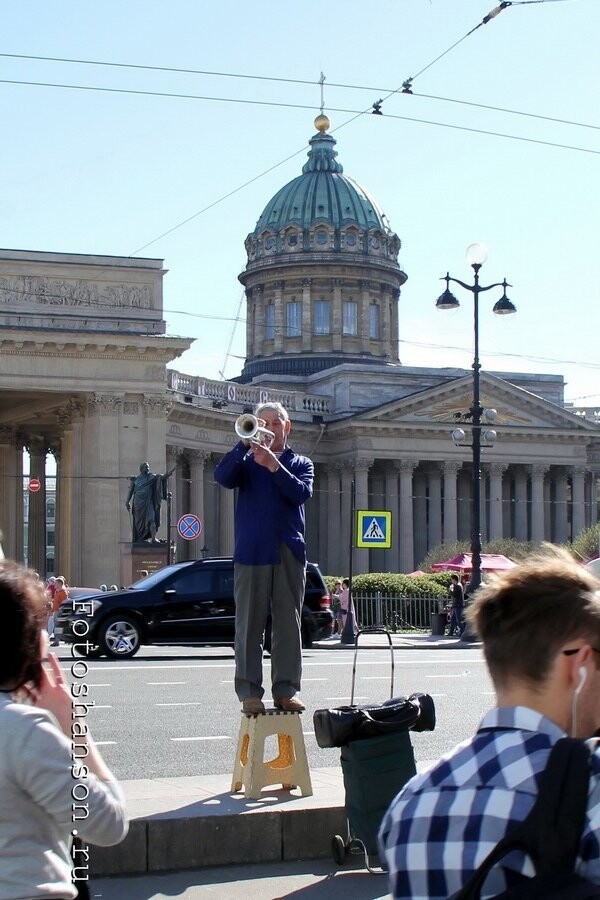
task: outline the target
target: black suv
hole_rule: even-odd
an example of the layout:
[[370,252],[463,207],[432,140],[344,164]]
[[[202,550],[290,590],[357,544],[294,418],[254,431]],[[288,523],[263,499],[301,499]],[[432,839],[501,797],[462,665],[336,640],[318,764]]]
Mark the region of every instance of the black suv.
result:
[[[120,591],[97,593],[62,603],[56,616],[54,633],[64,642],[81,645],[73,649],[80,655],[95,658],[105,655],[110,658],[126,659],[134,656],[142,645],[162,644],[173,645],[234,645],[234,571],[232,558],[209,558],[166,566]],[[302,611],[302,646],[309,647],[313,641],[329,637],[334,629],[328,589],[318,566],[307,562],[305,596]],[[268,622],[264,646],[270,650],[270,628]]]

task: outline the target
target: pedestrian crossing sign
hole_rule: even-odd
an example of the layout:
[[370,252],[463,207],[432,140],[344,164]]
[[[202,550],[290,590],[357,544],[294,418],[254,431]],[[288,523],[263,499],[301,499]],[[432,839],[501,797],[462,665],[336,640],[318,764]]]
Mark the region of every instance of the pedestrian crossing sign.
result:
[[392,515],[391,511],[357,510],[356,546],[359,548],[378,548],[387,549],[391,547],[391,521]]

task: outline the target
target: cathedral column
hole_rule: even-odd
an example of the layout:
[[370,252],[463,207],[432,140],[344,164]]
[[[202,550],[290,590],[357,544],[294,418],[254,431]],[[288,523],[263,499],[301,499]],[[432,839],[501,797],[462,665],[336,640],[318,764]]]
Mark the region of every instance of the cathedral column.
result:
[[502,486],[503,476],[506,466],[500,463],[492,463],[490,466],[490,527],[489,536],[490,540],[502,539],[503,535],[503,493]]
[[302,325],[301,346],[303,351],[310,351],[312,348],[312,333],[313,329],[312,322],[312,306],[311,289],[312,279],[305,277],[302,281],[302,314],[301,319]]
[[168,482],[167,490],[170,495],[170,534],[168,530],[168,514],[166,510],[161,509],[161,530],[165,532],[166,537],[174,550],[172,557],[173,562],[180,561],[181,542],[176,527],[180,512],[181,474],[180,460],[182,453],[182,448],[176,446],[166,445],[166,471],[174,470],[170,476]]
[[441,544],[442,540],[441,492],[441,471],[438,465],[436,468],[429,470],[428,475],[429,488],[428,497],[429,501],[428,530],[428,549]]
[[217,555],[222,556],[233,556],[235,542],[234,533],[235,491],[231,489],[226,489],[221,487],[218,492],[219,503],[218,512],[218,548]]
[[413,562],[411,570],[424,558],[428,551],[427,540],[427,485],[425,472],[421,469],[417,469],[413,476],[413,506],[414,512],[413,521],[414,525],[413,534]]
[[384,483],[385,498],[384,499],[383,508],[391,511],[392,531],[392,545],[390,549],[385,551],[385,570],[392,572],[398,572],[400,556],[399,551],[399,505],[398,472],[392,463],[388,463],[385,470]]
[[597,487],[598,475],[595,471],[591,471],[590,486],[589,484],[591,501],[590,502],[590,507],[589,524],[594,525],[598,520],[598,506]]
[[528,521],[527,470],[523,467],[518,466],[515,470],[514,482],[515,486],[515,505],[514,528],[514,536],[517,541],[528,541]]
[[561,467],[561,470],[555,471],[554,480],[555,491],[554,494],[554,523],[553,538],[556,543],[565,543],[568,539],[568,533],[569,529],[568,525],[567,490],[567,474],[565,469]]
[[[123,397],[113,394],[94,394],[87,398],[85,418],[83,424],[83,474],[74,490],[82,490],[84,495],[81,523],[82,534],[81,547],[84,584],[98,585],[102,583],[121,584],[121,565],[119,541],[123,539],[127,513],[124,503],[124,473],[120,473],[119,426]],[[160,447],[161,457],[164,452],[164,430]],[[126,538],[131,541],[131,531]]]
[[274,314],[275,325],[274,344],[274,352],[279,353],[283,351],[284,345],[284,336],[286,333],[286,321],[283,300],[283,292],[284,282],[280,280],[273,282],[273,292]]
[[[355,492],[356,497],[355,506],[356,510],[360,510],[369,509],[369,500],[368,477],[369,470],[373,465],[374,459],[357,458],[354,464]],[[369,572],[369,550],[366,548],[357,548],[355,551],[355,565],[354,570],[355,574],[363,574]]]
[[23,481],[22,448],[14,428],[7,426],[0,426],[0,495],[2,499],[0,506],[0,530],[2,534],[2,545],[6,557],[23,562]]
[[6,556],[19,562],[23,562],[23,452],[20,440],[15,429],[7,425],[0,425],[0,495],[2,499],[0,506],[0,530],[2,534],[2,545]]
[[354,471],[350,460],[343,460],[341,464],[340,477],[341,475],[341,501],[340,506],[341,510],[340,537],[340,571],[347,575],[349,571],[350,559],[349,561],[350,543],[350,538],[353,533],[355,525],[352,519],[352,484]]
[[532,505],[531,540],[535,542],[540,542],[545,539],[544,520],[544,476],[548,469],[548,467],[541,464],[535,464],[531,467],[532,489]]
[[246,288],[246,304],[247,314],[246,325],[246,350],[248,358],[253,358],[257,352],[256,348],[257,330],[257,304],[251,288]]
[[452,543],[456,542],[458,538],[457,521],[457,473],[462,464],[454,461],[450,461],[443,464],[444,521],[443,530],[443,539],[444,543]]
[[253,355],[263,355],[265,351],[264,346],[266,338],[265,311],[264,297],[262,285],[256,285],[251,291],[255,312],[255,335],[253,349]]
[[368,327],[369,329],[369,315],[368,310],[370,302],[370,282],[367,280],[361,280],[359,283],[360,290],[359,319],[361,323],[360,335],[361,349],[362,353],[368,352],[370,347]]
[[402,460],[394,463],[400,475],[399,526],[398,530],[399,538],[399,568],[401,572],[407,573],[414,570],[414,553],[413,540],[414,524],[413,501],[413,474],[416,464],[413,460]]
[[28,504],[28,566],[38,572],[41,578],[45,578],[46,572],[46,465],[47,446],[45,439],[41,436],[33,436],[28,439],[28,447],[30,459],[30,470],[29,477],[38,479],[41,485],[40,490],[35,493],[29,491]]
[[324,486],[325,495],[322,499],[326,514],[326,520],[324,526],[326,533],[326,553],[323,557],[326,561],[326,568],[329,573],[339,575],[346,570],[346,565],[342,550],[342,532],[340,477],[340,466],[330,464],[326,468]]
[[585,529],[585,468],[581,467],[575,467],[572,471],[572,538],[573,540]]
[[397,355],[392,349],[391,311],[390,295],[387,293],[381,293],[381,324],[382,328],[381,341],[383,355],[387,358],[395,359]]
[[201,532],[198,538],[194,543],[194,549],[198,551],[193,554],[197,557],[206,543],[205,496],[204,478],[206,462],[210,459],[210,453],[204,451],[192,450],[187,452],[190,462],[190,511],[199,517],[201,524]]
[[317,520],[318,538],[317,549],[312,555],[329,574],[333,571],[328,564],[331,543],[329,539],[329,527],[330,521],[329,498],[327,489],[328,475],[327,465],[321,464],[315,467],[315,478],[312,503],[317,505]]
[[56,462],[55,519],[55,573],[64,575],[71,584],[73,538],[71,518],[72,494],[72,442],[71,419],[68,409],[64,409],[59,412],[59,423],[61,427],[61,435],[53,452]]

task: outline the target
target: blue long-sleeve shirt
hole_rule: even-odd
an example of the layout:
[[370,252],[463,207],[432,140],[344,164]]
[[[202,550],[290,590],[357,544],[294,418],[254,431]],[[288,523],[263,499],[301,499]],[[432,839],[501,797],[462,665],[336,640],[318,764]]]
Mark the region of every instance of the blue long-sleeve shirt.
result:
[[307,457],[296,454],[287,446],[279,457],[279,468],[274,473],[256,463],[244,443],[240,441],[233,449],[224,456],[215,469],[215,480],[225,488],[239,488],[235,516],[235,542],[234,561],[246,565],[266,565],[280,563],[280,543],[285,543],[299,560],[306,563],[304,503],[312,496],[314,475],[313,462]]

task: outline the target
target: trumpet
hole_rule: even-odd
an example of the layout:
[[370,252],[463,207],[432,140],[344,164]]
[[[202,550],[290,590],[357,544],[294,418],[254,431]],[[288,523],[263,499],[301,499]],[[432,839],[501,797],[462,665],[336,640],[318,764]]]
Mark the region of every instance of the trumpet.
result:
[[249,413],[240,415],[236,420],[234,428],[237,435],[240,439],[263,445],[269,447],[275,437],[274,433],[260,425],[259,419],[255,416]]

